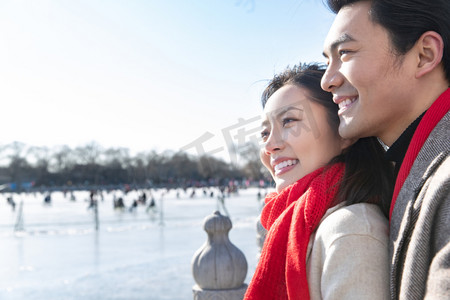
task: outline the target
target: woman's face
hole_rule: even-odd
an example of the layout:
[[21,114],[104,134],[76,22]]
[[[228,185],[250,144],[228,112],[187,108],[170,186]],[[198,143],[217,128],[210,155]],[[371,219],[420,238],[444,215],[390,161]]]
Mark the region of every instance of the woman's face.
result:
[[262,137],[264,144],[260,153],[261,160],[265,167],[269,170],[275,181],[278,192],[295,182],[309,173],[325,165],[334,157],[340,154],[345,145],[336,130],[332,130],[329,124],[326,109],[321,105],[308,99],[308,90],[294,85],[285,85],[274,93],[268,100],[264,109],[262,129]]

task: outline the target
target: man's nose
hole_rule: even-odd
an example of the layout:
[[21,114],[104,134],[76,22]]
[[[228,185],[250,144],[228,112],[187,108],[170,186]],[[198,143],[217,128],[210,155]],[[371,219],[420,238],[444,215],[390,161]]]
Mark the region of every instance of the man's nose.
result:
[[332,92],[334,89],[342,84],[343,78],[339,71],[338,71],[336,67],[329,65],[323,76],[321,80],[321,86],[323,90],[330,92]]

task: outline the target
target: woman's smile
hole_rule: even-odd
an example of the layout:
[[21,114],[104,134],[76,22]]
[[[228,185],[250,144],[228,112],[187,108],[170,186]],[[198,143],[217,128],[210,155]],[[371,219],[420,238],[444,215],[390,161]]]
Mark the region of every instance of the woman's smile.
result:
[[281,175],[293,169],[299,162],[299,160],[297,159],[289,159],[287,160],[279,161],[275,164],[273,165],[274,173],[277,176]]

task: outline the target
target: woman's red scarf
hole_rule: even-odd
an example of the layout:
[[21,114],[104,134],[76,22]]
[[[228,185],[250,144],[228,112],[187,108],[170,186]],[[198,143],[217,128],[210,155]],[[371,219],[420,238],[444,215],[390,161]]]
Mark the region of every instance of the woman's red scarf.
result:
[[265,200],[266,204],[261,215],[261,222],[264,227],[269,230],[261,254],[259,263],[245,295],[244,299],[251,300],[272,299],[276,300],[291,299],[309,299],[309,292],[306,271],[306,255],[311,233],[315,230],[326,211],[333,204],[344,170],[344,166],[341,162],[328,167],[319,169],[307,175],[295,183],[287,187],[279,193],[270,193]]
[[396,181],[390,208],[390,212],[389,219],[391,219],[392,214],[399,192],[405,181],[419,152],[430,134],[437,124],[450,109],[450,87],[445,92],[441,94],[426,112],[419,124],[413,136],[399,171]]

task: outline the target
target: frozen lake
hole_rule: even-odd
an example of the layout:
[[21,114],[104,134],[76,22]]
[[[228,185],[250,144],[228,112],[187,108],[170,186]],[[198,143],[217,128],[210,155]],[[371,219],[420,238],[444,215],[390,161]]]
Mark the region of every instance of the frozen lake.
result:
[[[113,197],[123,195],[119,191],[103,194],[103,202],[99,196],[99,230],[95,231],[94,212],[88,209],[89,192],[74,192],[76,201],[71,201],[69,196],[59,192],[52,193],[52,205],[43,205],[44,195],[26,194],[14,195],[14,200],[17,204],[15,211],[7,204],[5,193],[0,196],[0,300],[26,300],[113,299],[132,300],[192,299],[192,287],[195,283],[191,271],[191,260],[195,252],[208,239],[203,228],[203,219],[219,208],[216,197],[212,198],[198,190],[194,199],[189,197],[190,189],[185,193],[181,191],[178,199],[175,190],[168,192],[161,190],[153,191],[157,211],[146,212],[146,206],[138,206],[135,212],[113,210]],[[257,262],[256,220],[260,210],[257,198],[258,189],[251,188],[246,190],[240,190],[238,195],[231,195],[225,202],[233,224],[229,235],[231,242],[244,252],[249,266],[246,280],[248,284]],[[14,231],[21,200],[23,203],[23,231]],[[133,199],[138,199],[138,192],[129,192],[124,198],[126,206],[130,206]]]

